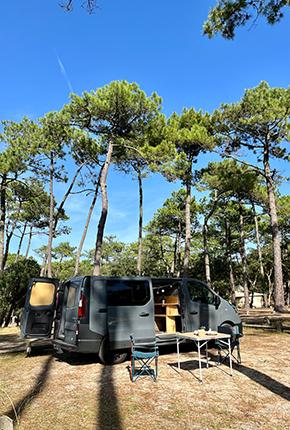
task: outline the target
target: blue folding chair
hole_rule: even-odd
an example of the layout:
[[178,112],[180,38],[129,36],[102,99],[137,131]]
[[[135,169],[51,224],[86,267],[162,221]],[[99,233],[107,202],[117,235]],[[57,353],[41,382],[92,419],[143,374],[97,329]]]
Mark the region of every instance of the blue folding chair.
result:
[[131,362],[130,373],[131,381],[134,382],[141,376],[150,376],[155,383],[157,379],[158,369],[158,361],[159,351],[155,341],[151,343],[136,343],[133,336],[131,334],[130,338],[131,342]]

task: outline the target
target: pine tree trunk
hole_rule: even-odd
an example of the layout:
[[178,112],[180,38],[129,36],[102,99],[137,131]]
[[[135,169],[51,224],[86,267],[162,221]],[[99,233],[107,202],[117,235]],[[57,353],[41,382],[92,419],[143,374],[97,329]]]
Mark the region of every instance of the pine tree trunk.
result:
[[212,216],[216,209],[219,198],[217,192],[218,191],[215,191],[214,196],[214,198],[212,206],[209,212],[204,216],[203,233],[204,256],[206,282],[210,287],[211,285],[211,279],[210,262],[210,258],[208,250],[208,222],[209,220]]
[[0,329],[3,325],[5,317],[5,313],[2,312],[0,315]]
[[27,259],[29,254],[32,238],[33,227],[31,225],[30,227],[28,239],[28,242],[25,255],[25,259]]
[[255,208],[255,204],[253,203],[252,202],[252,207],[254,216],[255,228],[255,232],[257,248],[258,258],[259,259],[260,273],[263,280],[265,276],[265,272],[264,270],[262,254],[261,249],[260,240],[259,227],[258,220]]
[[180,275],[181,257],[181,242],[182,228],[180,220],[178,223],[178,227],[177,244],[177,255],[176,262],[177,272],[176,274],[178,278]]
[[62,268],[62,265],[63,257],[61,257],[58,263],[56,273],[56,277],[59,278]]
[[240,201],[239,204],[239,211],[240,215],[239,219],[240,239],[240,243],[239,250],[242,262],[242,275],[244,294],[245,304],[245,308],[247,315],[249,311],[249,299],[248,278],[248,273],[247,261],[245,244],[244,229],[244,219],[242,209],[242,205]]
[[27,227],[27,223],[25,223],[23,229],[20,239],[17,252],[15,260],[15,263],[17,263],[20,255],[22,245],[23,241],[26,231]]
[[289,267],[290,265],[288,248],[288,244],[286,242],[284,257],[285,278],[285,284],[286,300],[286,304],[289,308],[290,302],[290,297],[289,278]]
[[190,252],[191,234],[191,207],[190,209],[191,201],[191,183],[187,182],[186,185],[186,189],[185,210],[185,242],[184,257],[183,268],[184,276],[187,276],[189,273]]
[[6,237],[5,249],[3,263],[3,267],[5,270],[5,268],[9,253],[10,243],[14,233],[16,225],[15,221],[10,232]]
[[225,222],[226,242],[226,253],[229,269],[229,279],[231,291],[231,300],[234,305],[236,305],[236,300],[235,281],[233,268],[232,257],[232,243],[231,228],[229,223],[226,219]]
[[283,282],[282,262],[281,249],[281,235],[279,230],[275,194],[273,181],[272,179],[269,161],[269,149],[266,143],[264,150],[264,156],[263,160],[265,177],[266,177],[266,181],[268,197],[268,201],[272,238],[273,251],[274,275],[274,306],[275,310],[282,313],[285,309],[284,289]]
[[140,168],[138,168],[138,178],[139,198],[139,219],[138,240],[138,246],[137,267],[137,273],[140,277],[141,276],[142,270],[142,240],[143,220],[143,194],[142,181],[142,177]]
[[9,307],[8,311],[5,316],[5,318],[4,327],[8,327],[8,326],[10,322],[11,316],[13,312],[14,306],[14,304],[11,304]]
[[163,240],[162,233],[163,232],[159,231],[160,245],[160,250],[161,258],[165,265],[166,269],[166,274],[170,275],[170,268],[167,263],[165,256],[165,254],[163,246]]
[[206,221],[205,219],[203,226],[203,238],[204,254],[205,274],[206,282],[211,288],[211,279],[210,264],[208,248],[208,226]]
[[80,259],[87,233],[90,222],[97,198],[100,184],[100,178],[102,173],[103,167],[102,167],[99,174],[98,180],[90,207],[88,213],[86,221],[81,239],[77,250],[75,266],[75,270],[74,275],[78,275],[79,271]]
[[177,246],[178,238],[178,234],[175,235],[174,246],[173,259],[171,269],[171,276],[174,276],[177,264]]
[[57,209],[56,214],[54,220],[54,224],[53,228],[55,234],[56,231],[58,222],[64,206],[66,201],[70,194],[72,190],[78,176],[80,172],[84,165],[85,164],[81,164],[76,171],[76,172],[62,200],[58,208]]
[[102,199],[102,209],[100,218],[99,222],[95,250],[94,267],[93,271],[93,275],[100,276],[101,272],[101,260],[104,231],[106,221],[108,212],[108,207],[107,184],[107,179],[108,171],[110,166],[113,150],[113,143],[110,141],[108,145],[108,149],[105,162],[104,167],[102,171],[100,179],[100,183]]
[[47,254],[46,252],[43,258],[41,267],[40,274],[41,277],[47,275]]
[[49,234],[48,238],[47,255],[47,275],[48,277],[52,277],[52,247],[54,228],[54,192],[53,188],[54,172],[54,156],[52,152],[50,155],[50,173],[49,192],[50,198],[49,219]]
[[5,234],[6,212],[6,179],[7,179],[6,175],[2,175],[2,179],[0,187],[0,272],[3,271],[4,267],[4,258],[5,238]]
[[14,234],[17,224],[19,214],[21,210],[22,206],[21,201],[18,208],[18,211],[17,216],[15,216],[11,229],[10,233],[9,234],[7,230],[6,243],[5,248],[3,266],[5,270],[6,263],[8,258],[11,240]]
[[271,305],[271,299],[273,291],[273,285],[271,279],[272,274],[273,270],[272,268],[269,273],[266,273],[267,278],[268,282],[268,294],[267,303],[267,307],[270,307]]

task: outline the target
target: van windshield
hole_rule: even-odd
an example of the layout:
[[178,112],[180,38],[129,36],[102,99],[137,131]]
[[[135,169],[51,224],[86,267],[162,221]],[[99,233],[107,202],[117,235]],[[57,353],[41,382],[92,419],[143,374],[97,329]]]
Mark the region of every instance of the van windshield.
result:
[[189,294],[192,301],[207,304],[214,304],[215,302],[215,295],[202,283],[195,280],[188,280],[186,281],[186,285],[188,288]]

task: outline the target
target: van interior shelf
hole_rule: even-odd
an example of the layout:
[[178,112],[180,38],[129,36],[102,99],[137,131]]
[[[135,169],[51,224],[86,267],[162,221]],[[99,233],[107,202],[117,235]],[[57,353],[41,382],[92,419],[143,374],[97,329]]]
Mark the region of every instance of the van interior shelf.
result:
[[161,303],[163,302],[157,303],[155,303],[155,306],[159,305],[160,306],[166,306],[177,305],[181,304],[177,301],[175,302],[169,302]]
[[178,298],[172,295],[169,296],[167,295],[160,301],[155,302],[155,320],[156,330],[161,332],[172,333],[176,332],[177,325],[180,325],[180,315],[178,305],[180,304]]

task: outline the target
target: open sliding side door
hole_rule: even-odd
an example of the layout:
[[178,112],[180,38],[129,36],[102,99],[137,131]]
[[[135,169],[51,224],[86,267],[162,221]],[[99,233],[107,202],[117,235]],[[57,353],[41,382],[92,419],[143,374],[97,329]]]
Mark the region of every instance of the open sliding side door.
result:
[[59,280],[54,278],[33,278],[29,281],[28,290],[26,296],[25,306],[23,311],[21,323],[21,336],[24,338],[49,338],[51,334],[56,304],[56,295],[59,283]]

